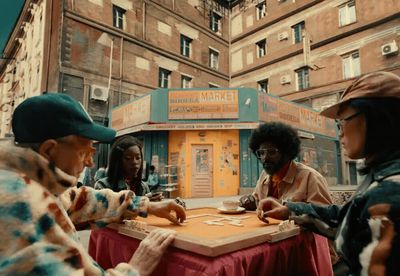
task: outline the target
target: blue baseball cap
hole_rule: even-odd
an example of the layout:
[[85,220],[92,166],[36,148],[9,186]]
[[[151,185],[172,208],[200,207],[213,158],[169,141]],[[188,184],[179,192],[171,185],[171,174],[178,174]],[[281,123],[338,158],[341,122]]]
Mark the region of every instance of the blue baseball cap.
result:
[[20,143],[40,143],[46,140],[59,138],[70,135],[76,135],[100,142],[110,142],[114,139],[116,134],[115,130],[101,125],[94,122],[80,102],[77,101],[68,95],[60,93],[47,93],[42,95],[28,98],[18,105],[13,114],[12,121],[12,129],[15,136],[15,142]]

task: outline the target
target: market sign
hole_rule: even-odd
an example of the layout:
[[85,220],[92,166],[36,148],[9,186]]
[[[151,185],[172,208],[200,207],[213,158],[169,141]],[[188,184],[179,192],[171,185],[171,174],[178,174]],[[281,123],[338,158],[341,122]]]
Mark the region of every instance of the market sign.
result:
[[139,125],[150,121],[150,113],[151,109],[150,108],[151,98],[150,94],[145,96],[127,104],[119,106],[112,110],[112,117],[111,126],[117,131],[136,125]]
[[133,126],[123,130],[117,132],[117,136],[125,135],[125,134],[137,132],[142,131],[148,131],[171,130],[218,130],[223,129],[221,130],[234,129],[254,129],[258,127],[260,123],[167,123],[163,124],[144,124],[137,126]]
[[334,120],[321,116],[320,116],[318,112],[278,98],[267,95],[259,95],[259,120],[265,122],[274,121],[278,121],[289,124],[295,128],[328,136],[336,138],[336,128]]
[[238,100],[238,90],[192,90],[188,91],[169,91],[168,98],[168,119],[237,119],[239,115]]

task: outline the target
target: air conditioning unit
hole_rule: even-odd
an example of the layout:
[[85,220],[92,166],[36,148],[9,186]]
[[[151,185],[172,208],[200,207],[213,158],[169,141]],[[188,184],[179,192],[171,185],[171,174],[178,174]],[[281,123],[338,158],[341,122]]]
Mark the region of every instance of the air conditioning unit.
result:
[[395,54],[399,51],[399,49],[395,41],[392,42],[387,44],[382,45],[381,48],[381,54],[384,56]]
[[279,33],[278,36],[278,40],[280,41],[288,39],[289,35],[288,36],[288,32],[281,32],[283,33]]
[[291,82],[291,80],[290,75],[284,75],[280,77],[280,83],[283,84],[287,84]]
[[90,98],[91,100],[95,100],[104,101],[104,102],[108,100],[109,92],[108,88],[103,86],[95,85],[91,85]]

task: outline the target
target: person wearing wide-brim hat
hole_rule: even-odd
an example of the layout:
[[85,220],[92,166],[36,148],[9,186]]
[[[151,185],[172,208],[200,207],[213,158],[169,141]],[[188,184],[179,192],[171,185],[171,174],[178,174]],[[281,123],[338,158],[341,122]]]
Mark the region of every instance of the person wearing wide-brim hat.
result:
[[365,179],[349,202],[342,207],[334,205],[324,206],[312,204],[288,202],[284,206],[270,198],[261,201],[257,210],[260,219],[265,220],[266,216],[281,219],[290,218],[313,231],[335,240],[335,244],[337,251],[342,257],[349,270],[341,275],[399,275],[398,262],[400,258],[400,107],[400,77],[392,73],[384,72],[375,72],[359,77],[344,92],[339,102],[323,111],[321,115],[336,119],[339,130],[339,137],[346,156],[351,159],[364,159],[364,167],[360,169],[360,173],[365,174]]

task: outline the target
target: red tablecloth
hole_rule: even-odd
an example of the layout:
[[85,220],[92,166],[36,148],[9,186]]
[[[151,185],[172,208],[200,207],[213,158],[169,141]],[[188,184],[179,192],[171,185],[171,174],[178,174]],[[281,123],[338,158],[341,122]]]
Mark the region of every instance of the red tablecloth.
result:
[[[215,257],[208,257],[176,248],[170,247],[165,254],[156,269],[152,275],[169,275],[174,276],[179,275],[222,275],[272,275],[276,276],[287,275],[305,275],[310,276],[315,275],[328,276],[333,275],[331,265],[327,240],[325,238],[310,232],[303,232],[299,235],[276,243],[264,243],[237,251]],[[116,266],[120,262],[128,262],[139,244],[139,240],[120,234],[112,229],[104,229],[92,231],[89,245],[89,254],[105,269]]]

